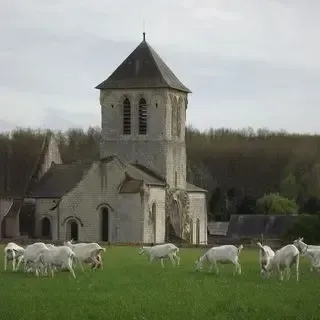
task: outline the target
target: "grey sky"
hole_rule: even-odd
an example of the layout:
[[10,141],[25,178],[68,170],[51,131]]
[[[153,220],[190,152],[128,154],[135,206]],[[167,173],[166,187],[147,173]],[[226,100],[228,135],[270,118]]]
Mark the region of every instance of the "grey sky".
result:
[[158,1],[142,0],[92,1],[76,0],[15,0],[1,1],[0,18],[0,128],[9,129],[15,126],[49,127],[55,129],[65,129],[69,127],[86,127],[90,125],[100,125],[99,91],[93,88],[111,74],[114,70],[142,40],[142,25],[145,18],[147,40],[185,85],[193,91],[189,98],[188,123],[200,129],[225,127],[240,128],[251,126],[255,128],[266,127],[273,130],[280,129],[298,132],[320,132],[320,110],[318,106],[320,102],[320,44],[319,40],[320,21],[318,17],[320,1],[276,0],[188,0],[180,1],[164,0]]

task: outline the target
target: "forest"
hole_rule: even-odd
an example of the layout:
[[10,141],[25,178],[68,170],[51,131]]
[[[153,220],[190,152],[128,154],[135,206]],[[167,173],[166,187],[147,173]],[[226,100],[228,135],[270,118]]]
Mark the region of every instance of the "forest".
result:
[[[187,173],[188,181],[207,190],[208,211],[209,219],[220,221],[228,220],[231,214],[254,214],[258,213],[269,214],[306,213],[316,215],[320,212],[320,136],[316,135],[296,134],[290,134],[283,131],[273,132],[264,129],[254,130],[250,128],[240,130],[222,129],[212,129],[205,131],[200,131],[192,127],[186,128],[187,164]],[[91,127],[86,130],[75,128],[70,129],[64,132],[52,132],[58,141],[63,162],[68,163],[77,161],[88,162],[99,159],[100,127]],[[33,152],[32,144],[42,139],[48,131],[22,128],[0,134],[0,156],[6,145],[11,144],[15,146],[16,150],[27,148],[28,152]]]

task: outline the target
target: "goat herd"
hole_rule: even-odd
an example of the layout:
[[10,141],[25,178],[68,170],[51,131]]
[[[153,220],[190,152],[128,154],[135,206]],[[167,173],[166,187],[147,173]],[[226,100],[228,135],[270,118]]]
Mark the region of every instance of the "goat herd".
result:
[[12,242],[9,242],[4,249],[4,269],[6,272],[8,261],[12,261],[12,267],[13,271],[18,271],[22,260],[24,263],[24,272],[35,272],[36,276],[39,276],[39,272],[46,274],[49,270],[53,278],[53,276],[55,271],[66,269],[69,270],[73,277],[77,278],[73,269],[73,263],[76,262],[83,271],[83,263],[89,263],[93,269],[99,268],[103,268],[101,253],[106,250],[96,243],[78,243],[76,244],[71,241],[66,242],[61,246],[55,246],[51,244],[46,244],[42,242],[37,242],[27,246],[24,248]]
[[[49,270],[53,278],[54,271],[67,270],[76,278],[73,266],[75,262],[84,271],[83,263],[90,264],[92,269],[103,268],[103,264],[101,253],[106,250],[97,243],[75,243],[71,240],[66,242],[61,246],[56,246],[39,242],[29,245],[24,248],[10,241],[4,249],[4,269],[6,272],[8,262],[12,260],[12,267],[13,271],[19,270],[21,262],[24,262],[24,272],[34,272],[38,277],[40,273],[47,274]],[[269,246],[257,242],[260,252],[259,260],[261,273],[264,278],[269,278],[272,271],[278,272],[281,280],[283,280],[283,273],[286,273],[286,279],[290,279],[290,268],[295,265],[296,272],[296,280],[299,281],[299,267],[300,255],[305,256],[311,261],[311,270],[320,267],[320,246],[308,245],[303,242],[303,238],[297,238],[293,243],[285,246],[274,252]],[[241,274],[241,266],[239,262],[239,255],[243,248],[243,244],[238,247],[231,245],[221,245],[223,246],[212,247],[207,251],[195,262],[196,266],[196,272],[200,270],[205,262],[210,265],[209,270],[214,266],[217,273],[219,272],[217,264],[232,263],[235,267],[234,274]],[[146,253],[149,257],[149,263],[155,260],[159,260],[163,269],[164,266],[163,259],[169,259],[173,265],[180,265],[179,248],[170,243],[151,246],[144,246],[140,248],[139,254]]]

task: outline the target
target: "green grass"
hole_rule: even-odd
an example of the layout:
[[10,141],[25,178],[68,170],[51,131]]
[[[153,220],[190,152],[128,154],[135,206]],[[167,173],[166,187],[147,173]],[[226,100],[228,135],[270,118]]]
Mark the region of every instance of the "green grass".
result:
[[[162,269],[159,262],[149,265],[145,256],[138,256],[138,248],[118,247],[107,248],[104,257],[104,270],[93,271],[89,269],[82,273],[79,269],[75,270],[78,279],[74,279],[66,272],[56,273],[54,278],[45,276],[38,278],[31,274],[7,272],[2,271],[0,278],[1,297],[0,302],[0,319],[45,320],[125,319],[181,319],[185,320],[194,319],[257,319],[261,320],[272,319],[319,319],[320,305],[320,274],[309,272],[307,261],[301,259],[301,278],[299,284],[295,280],[295,275],[292,271],[291,280],[282,282],[275,278],[264,280],[260,278],[258,263],[258,251],[245,249],[241,254],[241,261],[243,274],[239,276],[232,276],[233,267],[229,265],[220,265],[220,274],[208,273],[206,268],[199,273],[194,273],[194,261],[205,250],[195,249],[181,249],[181,266],[174,268],[165,260],[165,269]],[[0,261],[3,267],[2,257]]]

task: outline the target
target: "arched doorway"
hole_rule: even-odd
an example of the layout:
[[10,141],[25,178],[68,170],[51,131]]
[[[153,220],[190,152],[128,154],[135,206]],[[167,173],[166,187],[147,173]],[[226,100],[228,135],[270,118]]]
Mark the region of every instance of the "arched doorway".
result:
[[52,236],[51,233],[51,223],[49,218],[48,217],[44,217],[41,222],[41,233],[42,237],[46,238],[50,238],[50,240]]
[[101,240],[105,242],[108,242],[109,240],[109,211],[107,207],[103,207],[101,210]]
[[196,244],[199,245],[200,243],[200,221],[199,217],[196,221]]
[[74,241],[78,241],[79,237],[79,229],[77,221],[73,220],[69,220],[67,224],[67,239],[73,239]]
[[153,243],[156,244],[157,242],[156,225],[156,203],[153,203],[152,208],[152,221],[153,231],[152,229],[153,235]]

